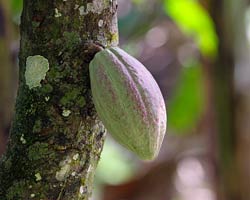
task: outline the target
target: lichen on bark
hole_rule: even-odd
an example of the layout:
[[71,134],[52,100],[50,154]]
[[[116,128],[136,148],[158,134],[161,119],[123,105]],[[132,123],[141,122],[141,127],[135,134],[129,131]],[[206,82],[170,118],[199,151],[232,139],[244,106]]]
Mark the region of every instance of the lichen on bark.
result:
[[[91,194],[94,172],[101,154],[105,131],[104,127],[97,117],[92,101],[89,79],[88,65],[93,53],[89,51],[88,44],[98,43],[104,46],[115,46],[118,42],[117,19],[116,15],[117,7],[117,1],[101,0],[73,0],[69,1],[53,0],[48,1],[32,0],[24,0],[24,6],[21,23],[21,43],[19,59],[20,63],[19,88],[16,103],[16,110],[7,151],[0,161],[0,199],[6,200],[29,199],[57,200],[62,199],[67,200],[82,199],[87,200]],[[30,87],[25,83],[26,62],[28,57],[38,55],[48,59],[49,69],[46,73],[45,77],[39,80],[40,87]]]

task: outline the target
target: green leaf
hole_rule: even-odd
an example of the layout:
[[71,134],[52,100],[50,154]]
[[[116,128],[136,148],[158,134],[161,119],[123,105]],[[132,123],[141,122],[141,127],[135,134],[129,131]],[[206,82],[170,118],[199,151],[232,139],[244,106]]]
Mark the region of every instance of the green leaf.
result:
[[183,68],[179,83],[176,89],[175,93],[173,97],[168,104],[167,108],[168,110],[168,124],[169,128],[175,131],[179,134],[184,134],[190,131],[195,127],[202,113],[204,106],[204,91],[203,84],[201,67],[197,64],[193,64]]
[[11,0],[11,9],[13,21],[17,24],[20,24],[20,18],[23,6],[23,0]]
[[175,22],[181,29],[185,33],[194,38],[195,41],[204,55],[214,57],[217,53],[218,44],[218,40],[213,22],[207,11],[201,6],[197,0],[164,0],[164,7],[166,12]]

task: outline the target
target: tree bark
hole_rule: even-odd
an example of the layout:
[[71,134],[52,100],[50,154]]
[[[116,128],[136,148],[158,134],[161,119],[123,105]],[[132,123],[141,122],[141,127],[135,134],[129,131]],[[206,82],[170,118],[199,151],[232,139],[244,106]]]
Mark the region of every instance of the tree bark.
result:
[[[91,195],[94,172],[102,150],[105,132],[103,125],[98,119],[92,102],[88,69],[88,64],[94,53],[90,51],[91,43],[98,43],[105,47],[118,45],[117,14],[117,1],[103,0],[49,0],[45,1],[35,0],[24,0],[24,6],[21,21],[21,44],[19,58],[20,65],[18,94],[16,102],[16,114],[12,125],[10,139],[6,153],[2,158],[0,164],[0,199],[12,200],[21,199],[65,200],[88,199]],[[33,70],[30,76],[28,72],[31,67]],[[31,64],[29,58],[34,58]],[[44,66],[48,68],[44,72]],[[40,61],[35,59],[39,57]]]

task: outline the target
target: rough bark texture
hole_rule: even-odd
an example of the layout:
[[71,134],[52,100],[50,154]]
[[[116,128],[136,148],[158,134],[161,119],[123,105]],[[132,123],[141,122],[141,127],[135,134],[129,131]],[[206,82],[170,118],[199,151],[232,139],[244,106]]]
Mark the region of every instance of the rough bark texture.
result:
[[[94,172],[102,150],[105,129],[98,119],[92,102],[88,71],[88,64],[93,54],[88,47],[88,43],[97,42],[104,46],[117,45],[118,36],[116,18],[117,2],[108,0],[43,0],[24,0],[24,8],[21,23],[21,45],[19,58],[20,66],[19,89],[16,104],[16,114],[12,125],[11,136],[6,154],[2,158],[0,164],[0,200],[30,199],[60,200],[88,199],[91,193]],[[40,55],[49,62],[49,69],[45,74],[45,79],[40,81],[41,85],[33,88],[27,85],[27,79],[41,76],[38,69],[32,77],[25,77],[27,57],[35,55]],[[32,65],[38,67],[40,65]]]

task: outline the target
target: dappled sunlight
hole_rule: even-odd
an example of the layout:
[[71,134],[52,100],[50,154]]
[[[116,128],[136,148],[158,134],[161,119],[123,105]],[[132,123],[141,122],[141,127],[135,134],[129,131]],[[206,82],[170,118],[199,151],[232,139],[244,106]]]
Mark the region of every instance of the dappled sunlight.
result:
[[177,195],[177,199],[184,200],[216,200],[214,192],[209,188],[209,184],[206,177],[207,175],[202,165],[199,160],[193,157],[189,157],[182,159],[178,164],[177,171],[177,175],[175,179],[175,185],[178,193]]
[[167,42],[169,38],[169,34],[168,29],[163,28],[159,26],[160,27],[154,27],[148,31],[145,37],[147,45],[148,45],[152,48],[158,48],[162,46]]

